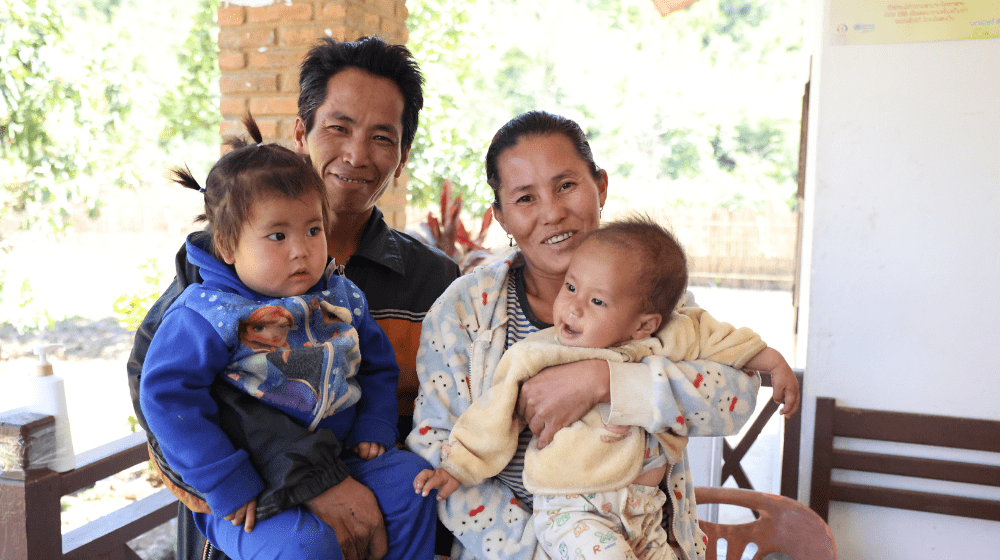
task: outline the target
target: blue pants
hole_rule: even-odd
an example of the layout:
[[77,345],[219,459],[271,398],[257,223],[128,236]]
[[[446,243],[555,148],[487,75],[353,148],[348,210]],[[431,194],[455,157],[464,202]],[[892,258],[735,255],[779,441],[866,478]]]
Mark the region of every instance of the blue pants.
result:
[[[353,458],[346,461],[351,476],[372,491],[383,514],[388,540],[387,560],[431,559],[434,555],[437,503],[434,495],[423,497],[413,491],[413,480],[422,469],[431,468],[425,460],[413,453],[392,448],[382,455],[369,461]],[[333,529],[302,505],[282,512],[256,524],[252,532],[248,533],[222,518],[211,514],[193,513],[195,524],[211,543],[226,553],[230,558],[248,560],[341,560],[343,556]]]

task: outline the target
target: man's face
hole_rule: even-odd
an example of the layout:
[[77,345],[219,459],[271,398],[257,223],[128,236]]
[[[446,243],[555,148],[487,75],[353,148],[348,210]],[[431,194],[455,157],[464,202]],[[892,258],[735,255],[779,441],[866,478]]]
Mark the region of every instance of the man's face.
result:
[[307,132],[301,119],[296,119],[295,138],[297,150],[309,155],[314,166],[324,180],[334,215],[344,216],[369,213],[394,178],[400,176],[410,148],[401,146],[404,99],[399,89],[391,79],[375,76],[358,68],[348,67],[335,74],[328,82],[326,99],[315,113],[313,128]]

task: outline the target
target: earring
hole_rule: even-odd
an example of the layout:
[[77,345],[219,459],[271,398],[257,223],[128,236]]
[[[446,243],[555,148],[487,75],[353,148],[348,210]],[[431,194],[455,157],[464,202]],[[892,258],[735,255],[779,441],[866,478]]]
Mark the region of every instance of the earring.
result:
[[513,247],[514,243],[514,240],[512,235],[508,232],[507,231],[507,236],[509,240],[509,247]]
[[603,206],[600,206],[599,209],[599,220],[601,220],[603,216]]

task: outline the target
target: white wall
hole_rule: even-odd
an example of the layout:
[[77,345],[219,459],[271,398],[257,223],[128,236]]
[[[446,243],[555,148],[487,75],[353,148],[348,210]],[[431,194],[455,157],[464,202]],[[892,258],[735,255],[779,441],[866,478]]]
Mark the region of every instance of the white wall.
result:
[[[805,332],[806,377],[803,414],[803,450],[811,450],[816,395],[836,397],[842,405],[914,412],[1000,419],[1000,209],[1000,39],[861,46],[830,46],[825,22],[830,0],[813,2],[814,38],[806,207],[804,312],[800,332]],[[832,504],[830,516],[841,558],[996,558],[1000,550],[1000,523],[845,504]],[[811,451],[803,451],[800,499],[808,503]]]

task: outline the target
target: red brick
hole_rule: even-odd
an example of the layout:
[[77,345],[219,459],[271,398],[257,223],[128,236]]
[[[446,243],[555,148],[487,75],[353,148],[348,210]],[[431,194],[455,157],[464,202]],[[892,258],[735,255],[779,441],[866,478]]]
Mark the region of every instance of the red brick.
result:
[[268,115],[293,116],[297,114],[297,98],[293,96],[281,96],[279,97],[260,97],[251,99],[249,105],[251,113],[255,115]]
[[279,75],[279,91],[285,94],[290,95],[298,96],[299,88],[299,66],[297,65],[290,66]]
[[[228,119],[220,122],[220,136],[226,137],[235,136],[245,132],[242,123],[237,119]],[[222,153],[226,153],[224,150]]]
[[341,19],[345,18],[347,13],[346,8],[342,3],[327,3],[322,6],[320,14],[324,21],[330,19]]
[[256,113],[252,113],[255,115],[255,120],[257,123],[263,139],[266,142],[270,142],[277,138],[277,122],[269,119],[256,119]]
[[397,1],[396,4],[395,15],[397,19],[401,22],[405,22],[408,17],[410,13],[408,9],[403,1]]
[[393,18],[395,17],[395,9],[397,2],[394,0],[368,0],[365,5],[368,10],[382,17]]
[[243,7],[220,7],[218,11],[218,25],[221,27],[227,27],[244,24],[245,19]]
[[237,98],[225,97],[221,99],[220,106],[220,111],[222,115],[233,115],[240,116],[244,114],[246,110],[246,99],[241,97]]
[[254,30],[236,29],[226,28],[228,29],[220,29],[218,42],[221,49],[256,48],[273,45],[275,41],[275,33],[274,29],[258,29]]
[[303,55],[301,52],[284,50],[267,50],[262,52],[254,52],[249,55],[249,67],[256,69],[264,69],[297,67],[301,62]]
[[284,5],[284,4],[262,7],[248,8],[247,15],[248,22],[252,23],[267,22],[294,21],[307,21],[312,19],[313,7],[309,4],[300,4]]
[[220,89],[221,93],[238,93],[259,92],[268,93],[277,91],[277,75],[224,75],[220,80]]
[[319,39],[325,36],[325,28],[321,26],[312,26],[288,27],[279,29],[281,35],[278,43],[282,46],[307,46],[311,47]]
[[239,70],[243,69],[246,65],[245,57],[243,53],[237,52],[223,52],[219,54],[218,61],[220,70],[225,71]]
[[[342,26],[338,26],[331,29],[327,29],[325,35],[330,37],[340,42],[347,41],[347,31],[346,27]],[[358,38],[354,36],[351,40]]]

